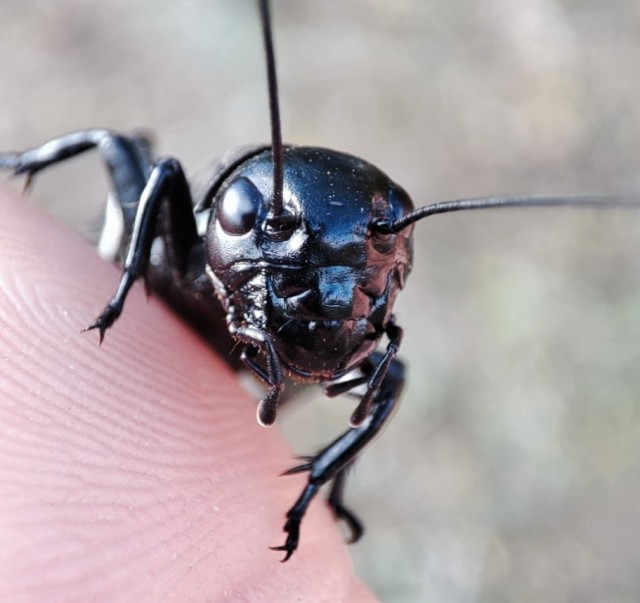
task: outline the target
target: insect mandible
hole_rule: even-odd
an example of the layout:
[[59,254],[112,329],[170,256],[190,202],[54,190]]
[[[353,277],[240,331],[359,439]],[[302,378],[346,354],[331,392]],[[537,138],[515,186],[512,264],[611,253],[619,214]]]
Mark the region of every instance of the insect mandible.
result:
[[[4,156],[5,167],[34,172],[47,164],[98,144],[113,159],[114,178],[122,177],[136,192],[128,199],[121,188],[120,205],[138,208],[163,204],[166,193],[176,208],[168,225],[173,246],[169,245],[166,259],[191,278],[176,284],[162,270],[173,265],[162,262],[151,267],[150,281],[158,288],[179,286],[179,291],[164,294],[177,296],[210,293],[211,283],[203,272],[205,255],[209,258],[210,274],[226,307],[232,333],[246,345],[245,361],[271,388],[259,409],[262,423],[273,423],[276,401],[283,385],[282,370],[312,381],[327,381],[344,376],[353,369],[365,371],[351,385],[367,380],[369,388],[352,420],[361,427],[351,429],[335,447],[315,460],[319,473],[292,512],[285,549],[287,558],[296,549],[298,524],[310,497],[322,483],[334,481],[330,500],[338,514],[349,522],[356,537],[360,530],[354,516],[344,508],[340,498],[345,471],[363,444],[367,443],[396,402],[403,381],[401,365],[394,357],[402,334],[390,315],[393,303],[411,266],[410,241],[411,227],[397,220],[411,211],[407,195],[371,165],[343,154],[317,149],[287,148],[284,153],[285,188],[282,202],[272,201],[273,179],[268,148],[261,147],[229,156],[228,165],[212,176],[210,185],[202,195],[197,212],[203,223],[214,210],[213,226],[202,245],[203,233],[192,220],[190,195],[178,164],[171,160],[157,165],[153,174],[144,138],[122,138],[97,130],[61,139],[62,147],[43,148],[39,155]],[[156,239],[153,208],[149,212],[129,210],[125,212],[125,230],[135,233],[119,295],[94,326],[103,331],[115,320],[130,284],[147,269],[145,256]],[[497,202],[502,205],[557,205],[561,198],[530,200],[508,199]],[[372,357],[373,350],[384,334],[392,341],[385,355]],[[460,204],[438,206],[412,217],[416,220],[431,213],[468,207]],[[344,208],[345,190],[356,184],[360,197]],[[585,198],[565,200],[571,204],[598,205],[609,201]],[[329,386],[332,393],[349,389],[345,384]],[[258,311],[262,298],[266,299],[268,311]],[[481,199],[475,206],[485,208],[492,203]],[[347,179],[355,168],[360,177]],[[38,164],[44,153],[49,158]]]

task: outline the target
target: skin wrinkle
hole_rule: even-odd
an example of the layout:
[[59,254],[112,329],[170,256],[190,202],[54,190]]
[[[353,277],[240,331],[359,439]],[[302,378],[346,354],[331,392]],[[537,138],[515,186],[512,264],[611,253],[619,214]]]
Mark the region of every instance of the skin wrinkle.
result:
[[311,508],[303,529],[304,543],[296,557],[284,566],[267,546],[280,543],[284,512],[297,496],[305,476],[277,477],[291,465],[293,454],[283,444],[276,430],[265,430],[255,425],[255,402],[238,389],[234,374],[156,300],[145,301],[142,287],[134,287],[122,318],[98,348],[94,334],[79,334],[80,328],[98,313],[117,285],[117,270],[99,260],[79,237],[56,225],[22,202],[11,202],[0,194],[0,291],[2,367],[0,371],[0,554],[0,600],[5,601],[298,601],[374,601],[352,573],[345,547],[328,508],[319,501]]

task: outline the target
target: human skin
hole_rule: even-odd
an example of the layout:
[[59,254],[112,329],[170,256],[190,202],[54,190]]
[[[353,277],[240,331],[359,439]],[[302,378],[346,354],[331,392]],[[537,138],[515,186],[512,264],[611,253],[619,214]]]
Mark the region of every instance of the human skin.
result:
[[283,556],[267,547],[284,543],[283,516],[301,491],[306,476],[279,477],[295,460],[276,430],[257,426],[254,400],[239,388],[234,375],[219,358],[155,298],[146,299],[141,285],[131,289],[124,313],[99,347],[97,332],[79,333],[96,316],[116,289],[119,269],[101,261],[80,237],[22,201],[0,192],[0,601],[105,601],[362,602],[375,599],[353,574],[346,547],[327,506],[319,500],[312,505],[303,525],[300,548],[286,564],[278,563]]

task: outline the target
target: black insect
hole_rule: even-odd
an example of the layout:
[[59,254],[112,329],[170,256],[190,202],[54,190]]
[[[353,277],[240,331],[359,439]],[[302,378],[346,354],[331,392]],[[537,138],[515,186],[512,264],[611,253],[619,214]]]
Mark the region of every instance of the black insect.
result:
[[[130,287],[141,277],[223,352],[228,353],[230,342],[220,334],[220,323],[226,319],[226,331],[242,346],[241,361],[269,388],[258,406],[258,421],[263,425],[273,425],[287,375],[298,380],[323,383],[328,397],[348,392],[360,398],[346,432],[288,473],[307,472],[309,482],[286,516],[286,542],[274,550],[285,551],[285,562],[297,548],[301,522],[309,504],[322,486],[330,483],[329,506],[350,528],[352,542],[363,534],[362,524],[342,501],[347,470],[388,419],[397,404],[405,379],[404,365],[396,358],[403,334],[391,310],[412,268],[412,232],[414,223],[430,215],[463,210],[521,206],[576,206],[611,207],[625,202],[594,197],[496,198],[443,202],[415,209],[407,193],[377,168],[361,159],[329,149],[283,145],[281,141],[274,62],[267,3],[260,1],[268,68],[273,144],[240,148],[229,153],[200,187],[189,186],[179,162],[172,158],[152,159],[150,142],[142,135],[127,136],[99,128],[70,134],[23,152],[0,154],[0,167],[30,178],[46,167],[95,147],[109,170],[122,223],[114,253],[124,264],[118,289],[101,314],[87,329],[98,329],[101,340],[120,315]],[[115,234],[111,219],[106,220],[104,239]],[[384,351],[376,351],[384,336],[389,340]]]

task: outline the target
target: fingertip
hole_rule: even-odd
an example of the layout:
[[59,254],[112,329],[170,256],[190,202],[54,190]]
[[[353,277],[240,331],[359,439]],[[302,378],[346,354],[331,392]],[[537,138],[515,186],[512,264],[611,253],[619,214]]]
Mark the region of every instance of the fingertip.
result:
[[329,600],[372,600],[353,575],[343,543],[328,510],[320,503],[313,505],[305,522],[300,550],[283,566],[267,547],[281,536],[284,513],[300,491],[305,478],[281,480],[278,476],[292,456],[275,430],[262,430],[256,425],[254,402],[240,388],[233,372],[155,298],[147,302],[141,287],[134,286],[125,311],[102,348],[78,334],[79,326],[104,305],[117,284],[118,270],[100,261],[80,238],[26,205],[0,198],[0,237],[4,247],[0,259],[0,306],[2,370],[0,412],[5,434],[0,440],[0,483],[4,484],[0,507],[0,599],[9,600],[18,592],[39,593],[41,600],[202,600],[232,592],[232,600],[313,600],[318,592],[326,592]]

